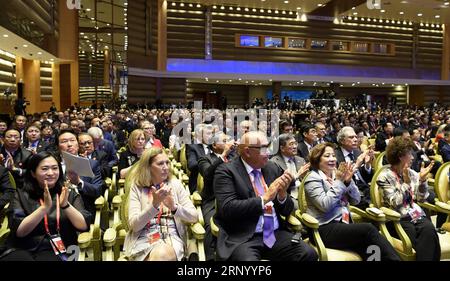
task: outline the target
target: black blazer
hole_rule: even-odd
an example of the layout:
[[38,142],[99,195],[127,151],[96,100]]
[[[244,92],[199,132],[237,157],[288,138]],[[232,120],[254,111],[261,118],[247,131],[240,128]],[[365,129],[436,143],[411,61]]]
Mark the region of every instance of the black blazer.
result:
[[[362,189],[360,188],[368,188],[370,187],[370,183],[372,179],[374,172],[373,166],[370,173],[368,173],[363,164],[359,169],[359,171],[364,180],[367,184],[368,185],[361,186],[363,182],[355,182],[360,190]],[[340,146],[335,151],[336,155],[337,163],[338,166],[341,162],[346,162],[345,159],[344,155]],[[360,150],[356,149],[352,151],[355,161],[360,156],[362,152]]]
[[8,204],[12,200],[14,196],[15,190],[11,184],[9,177],[8,171],[5,167],[1,166],[0,167],[0,210],[4,210],[3,209],[7,203]]
[[[229,258],[237,246],[249,240],[253,237],[260,216],[264,214],[261,205],[261,199],[255,195],[249,176],[241,159],[237,158],[232,161],[224,165],[220,165],[216,170],[214,181],[214,191],[217,202],[217,208],[215,217],[215,221],[219,229],[219,236],[217,240],[217,257],[221,260],[225,260]],[[294,210],[294,204],[290,196],[287,196],[286,201],[281,205],[276,198],[273,202],[281,229],[286,227],[280,217],[280,215],[287,216]],[[283,173],[273,162],[268,162],[262,171],[265,181],[268,186]]]
[[107,177],[111,177],[112,171],[112,167],[109,166],[108,157],[108,156],[104,151],[94,150],[91,156],[92,161],[93,160],[95,160],[99,163],[101,171],[102,178],[104,179]]
[[387,134],[385,132],[381,132],[376,135],[375,146],[375,150],[378,151],[382,152],[385,150],[387,145],[386,144],[385,140],[386,140],[389,138]]
[[201,157],[205,156],[205,153],[204,148],[202,144],[189,144],[191,145],[186,145],[186,155],[188,164],[188,168],[190,172],[189,183],[189,189],[191,193],[192,194],[197,188],[197,179],[199,170],[198,161]]
[[306,162],[307,164],[309,161],[309,152],[307,146],[304,142],[303,140],[302,140],[298,142],[297,153],[297,155],[303,158]]
[[[7,244],[11,248],[21,249],[29,251],[49,251],[53,252],[51,245],[47,237],[43,218],[39,223],[27,236],[20,238],[16,236],[17,229],[22,221],[33,212],[40,207],[39,200],[31,197],[28,192],[21,190],[17,190],[11,205],[10,223],[11,231]],[[77,245],[78,232],[85,231],[87,229],[76,229],[72,224],[64,211],[60,211],[60,234],[66,248],[71,245]],[[75,192],[70,191],[69,194],[68,202],[81,213],[88,227],[92,221],[92,217],[90,213],[85,210],[81,196]],[[56,194],[51,192],[52,202],[52,207],[48,215],[49,227],[51,234],[56,234]]]
[[[26,171],[28,165],[28,161],[32,154],[31,152],[27,150],[20,147],[19,148],[13,155],[15,168],[16,167],[22,169],[22,173],[10,171],[14,178],[16,185],[17,188],[21,188],[23,185],[23,177]],[[1,152],[1,153],[4,157],[6,160],[8,156],[6,152],[5,147],[2,147]]]

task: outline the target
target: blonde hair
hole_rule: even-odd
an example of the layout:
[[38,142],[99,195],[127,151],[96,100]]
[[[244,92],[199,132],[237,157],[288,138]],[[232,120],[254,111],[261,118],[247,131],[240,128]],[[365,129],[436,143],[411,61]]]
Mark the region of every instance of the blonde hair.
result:
[[[151,166],[153,162],[155,157],[161,154],[166,154],[164,150],[160,148],[151,148],[144,151],[140,159],[136,164],[136,167],[132,169],[130,177],[135,185],[140,188],[149,187],[152,185]],[[172,175],[172,170],[169,165],[169,174],[168,179],[171,179]]]
[[138,137],[141,135],[143,135],[146,140],[148,139],[146,137],[143,130],[141,129],[134,129],[130,134],[128,140],[128,145],[131,152],[135,153],[136,147],[134,143],[135,143],[137,137]]

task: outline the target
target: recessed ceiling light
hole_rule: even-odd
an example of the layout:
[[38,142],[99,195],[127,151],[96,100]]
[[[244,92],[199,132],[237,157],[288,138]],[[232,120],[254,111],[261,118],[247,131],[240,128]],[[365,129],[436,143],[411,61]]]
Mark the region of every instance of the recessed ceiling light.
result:
[[92,10],[89,8],[87,8],[86,11],[89,12]]
[[440,15],[436,15],[435,18],[440,18]]
[[383,9],[379,11],[382,13],[385,13],[385,10]]
[[286,0],[283,2],[286,4],[287,4],[290,2]]
[[358,13],[356,12],[354,12],[353,15],[358,15]]
[[323,4],[320,4],[320,3],[316,5],[319,7],[323,6]]
[[4,35],[2,36],[6,38],[10,36],[8,34],[4,34]]
[[42,52],[39,52],[36,54],[41,55],[42,55]]
[[352,10],[355,10],[356,8],[357,7],[352,7]]
[[403,15],[405,13],[402,11],[398,13],[401,15]]
[[424,14],[420,13],[418,14],[416,15],[420,17]]
[[23,47],[27,48],[29,46],[27,44],[23,44]]
[[449,4],[450,6],[450,2],[445,2],[444,5],[448,6]]

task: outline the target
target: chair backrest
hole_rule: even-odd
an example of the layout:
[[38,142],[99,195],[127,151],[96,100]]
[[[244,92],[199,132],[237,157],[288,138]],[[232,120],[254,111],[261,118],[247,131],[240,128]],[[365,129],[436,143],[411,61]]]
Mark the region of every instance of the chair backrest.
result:
[[436,173],[434,186],[435,192],[439,200],[440,201],[446,203],[449,201],[449,180],[450,162],[447,162],[439,167],[438,171]]
[[201,174],[199,172],[197,180],[197,189],[199,193],[201,193],[204,187],[204,180]]
[[305,175],[298,189],[298,203],[299,209],[302,214],[307,212],[307,204],[305,190],[304,185],[308,176],[310,175],[310,172],[308,172],[307,175]]
[[13,176],[9,171],[8,173],[9,179],[12,187],[15,189],[16,189],[16,184]]
[[186,144],[182,145],[179,156],[180,162],[181,163],[184,170],[185,171],[187,172],[188,171],[187,168],[187,162],[186,149],[186,145],[184,145]]
[[122,199],[122,204],[120,208],[120,217],[122,224],[123,228],[128,232],[129,230],[128,219],[129,199],[129,195],[134,175],[134,170],[137,168],[139,161],[132,165],[125,179],[124,190],[124,192],[121,199]]
[[371,201],[374,205],[374,207],[378,208],[383,207],[383,193],[382,195],[383,190],[380,189],[377,183],[377,179],[381,173],[387,169],[388,169],[389,165],[385,165],[378,169],[374,175],[371,182],[370,187],[370,193]]
[[375,171],[379,170],[382,166],[383,168],[383,161],[386,154],[386,151],[381,152],[376,158],[375,161],[375,168],[374,166]]

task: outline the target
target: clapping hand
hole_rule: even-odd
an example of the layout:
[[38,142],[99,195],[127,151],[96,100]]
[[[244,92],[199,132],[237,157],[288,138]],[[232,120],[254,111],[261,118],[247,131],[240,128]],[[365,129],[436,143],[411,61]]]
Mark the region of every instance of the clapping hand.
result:
[[47,179],[46,181],[45,179],[44,184],[44,205],[45,211],[47,214],[50,210],[52,206],[52,199],[49,191]]
[[68,203],[69,189],[67,186],[68,185],[63,185],[62,188],[60,198],[60,207],[63,207],[67,206]]
[[341,162],[336,172],[336,178],[341,181],[345,183],[347,185],[349,184],[352,178],[355,171],[354,170],[354,164],[351,163]]
[[265,204],[275,199],[276,195],[278,194],[280,200],[284,200],[286,198],[287,194],[287,190],[289,186],[293,179],[293,175],[287,171],[285,171],[282,176],[279,177],[269,186],[268,191],[264,194],[263,198],[264,200],[264,204]]
[[311,165],[310,163],[307,163],[301,167],[298,171],[297,176],[297,178],[303,178],[309,170],[309,169]]
[[429,165],[426,168],[424,162],[422,162],[420,171],[419,175],[420,177],[420,181],[423,182],[427,180],[427,177],[433,167],[435,162],[433,161],[431,161]]
[[150,189],[151,194],[152,192],[153,200],[153,207],[157,209],[158,209],[160,204],[170,195],[171,189],[169,186],[165,186],[163,182],[158,190],[155,186],[151,186]]

